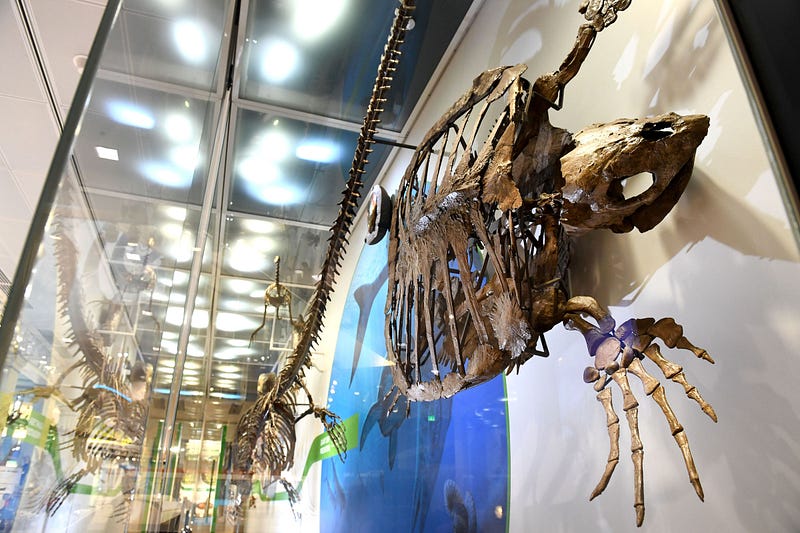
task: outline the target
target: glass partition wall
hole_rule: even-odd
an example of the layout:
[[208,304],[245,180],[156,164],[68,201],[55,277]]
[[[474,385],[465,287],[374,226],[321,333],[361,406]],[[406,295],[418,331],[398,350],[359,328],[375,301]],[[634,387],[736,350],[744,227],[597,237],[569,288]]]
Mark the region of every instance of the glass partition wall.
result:
[[[395,6],[393,2],[353,1],[348,7],[372,21],[364,27],[358,17],[342,17],[340,2],[318,3],[330,11],[313,21],[304,2],[209,0],[182,3],[157,0],[110,0],[55,157],[0,329],[0,357],[4,357],[0,387],[0,446],[1,530],[38,531],[189,531],[231,531],[242,528],[224,520],[232,500],[230,462],[237,420],[255,398],[259,374],[277,369],[292,347],[293,325],[311,296],[360,125]],[[369,188],[469,7],[470,1],[420,7],[392,88],[397,104],[385,112],[384,126],[365,181]],[[278,278],[291,292],[291,306],[265,306],[265,288]]]

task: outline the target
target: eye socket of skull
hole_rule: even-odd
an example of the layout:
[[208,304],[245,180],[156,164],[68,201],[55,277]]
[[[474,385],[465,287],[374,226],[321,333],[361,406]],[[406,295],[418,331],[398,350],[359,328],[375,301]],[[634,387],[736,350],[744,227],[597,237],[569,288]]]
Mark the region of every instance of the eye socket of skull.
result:
[[[707,133],[709,122],[708,117],[701,115],[682,116],[672,113],[638,120],[622,119],[609,123],[591,125],[574,136],[575,148],[561,158],[561,168],[565,183],[562,189],[564,201],[563,222],[574,234],[597,228],[609,228],[616,232],[627,232],[635,227],[641,231],[647,231],[661,221],[676,203],[686,186],[691,175],[696,149]],[[624,180],[646,172],[653,176],[653,183],[645,190],[629,198],[624,197]]]

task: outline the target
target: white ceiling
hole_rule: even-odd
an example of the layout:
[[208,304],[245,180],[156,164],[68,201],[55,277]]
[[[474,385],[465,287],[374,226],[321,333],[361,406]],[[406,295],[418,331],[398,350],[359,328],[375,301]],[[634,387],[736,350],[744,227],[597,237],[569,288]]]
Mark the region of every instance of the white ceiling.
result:
[[[102,0],[0,0],[0,155],[0,268],[9,278],[13,277],[59,134],[59,124],[69,106],[80,74],[73,62],[74,56],[88,53],[106,2]],[[46,95],[48,84],[52,89],[58,111],[54,110]],[[34,48],[41,54],[42,68],[36,58]]]

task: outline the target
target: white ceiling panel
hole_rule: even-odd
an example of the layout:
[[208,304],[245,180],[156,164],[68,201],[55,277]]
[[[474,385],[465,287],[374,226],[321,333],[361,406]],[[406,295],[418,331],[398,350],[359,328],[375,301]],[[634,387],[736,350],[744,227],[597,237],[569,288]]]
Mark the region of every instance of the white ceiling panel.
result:
[[38,174],[34,174],[15,172],[15,176],[17,179],[17,184],[29,205],[33,210],[38,203],[42,188],[46,175],[45,173]]
[[47,104],[0,96],[0,114],[3,118],[3,123],[14,126],[9,128],[0,128],[0,149],[12,171],[27,174],[46,174],[53,153],[58,139],[57,131],[50,111]]
[[26,40],[17,21],[16,8],[12,5],[14,0],[1,0],[0,9],[0,94],[44,101],[44,97],[32,65],[32,56],[28,48],[25,44]]
[[37,34],[43,46],[47,69],[51,76],[59,103],[64,104],[71,102],[80,74],[73,63],[73,58],[77,55],[87,55],[104,10],[102,5],[72,0],[38,0],[31,3],[34,16]]
[[33,212],[31,205],[24,194],[17,185],[17,181],[13,175],[5,169],[0,168],[0,197],[3,201],[3,208],[0,212],[0,224],[5,225],[10,221],[23,221],[27,223]]

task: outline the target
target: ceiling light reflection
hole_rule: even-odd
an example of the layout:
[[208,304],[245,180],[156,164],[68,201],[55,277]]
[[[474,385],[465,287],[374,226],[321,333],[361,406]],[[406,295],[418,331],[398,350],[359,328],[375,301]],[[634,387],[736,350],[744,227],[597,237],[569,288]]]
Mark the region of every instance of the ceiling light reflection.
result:
[[169,296],[167,293],[160,291],[154,291],[151,296],[153,301],[164,302],[165,302],[169,301]]
[[254,253],[250,243],[240,240],[230,247],[226,255],[227,262],[230,267],[241,272],[253,272],[262,270],[267,266],[268,262],[265,256],[260,253]]
[[[194,328],[204,329],[208,327],[208,311],[195,311],[193,315],[192,326]],[[202,347],[195,344],[189,344],[187,347],[187,355],[191,357],[200,358],[204,356],[204,350]]]
[[345,0],[294,0],[292,4],[294,8],[293,29],[298,38],[308,41],[316,39],[328,32],[339,20],[346,4]]
[[222,312],[218,312],[216,319],[216,329],[228,332],[245,331],[252,331],[258,324],[253,320],[234,313]]
[[285,81],[296,70],[298,65],[299,55],[295,47],[285,41],[275,40],[266,43],[262,58],[262,73],[266,80],[273,83],[279,83]]
[[172,291],[169,296],[168,302],[172,304],[179,305],[183,305],[186,300],[186,294],[180,291]]
[[[244,347],[249,346],[250,342],[246,339],[227,339],[226,341],[228,345],[236,347]],[[235,368],[238,370],[238,367]]]
[[[183,324],[184,308],[180,306],[170,306],[167,308],[165,320],[168,324],[179,326]],[[198,329],[204,329],[208,327],[209,319],[207,310],[198,309],[193,312],[191,327]],[[177,351],[177,343],[171,343],[170,346],[174,345],[172,352]],[[166,348],[165,343],[170,341],[161,341],[162,348]],[[191,353],[192,345],[187,348],[187,353]],[[202,348],[194,352],[202,354]]]
[[208,44],[203,30],[199,24],[190,20],[183,20],[175,23],[173,27],[173,39],[180,55],[189,62],[194,63],[199,63],[206,59],[208,52]]
[[174,206],[167,206],[162,208],[167,217],[173,220],[179,221],[181,222],[185,220],[187,213],[187,209],[182,207]]
[[243,396],[239,394],[228,393],[218,392],[212,392],[208,395],[211,397],[223,399],[235,400],[239,400],[243,399]]
[[280,161],[286,158],[290,152],[290,139],[283,133],[274,129],[260,135],[255,142],[255,152],[262,158],[272,161]]
[[184,229],[179,242],[174,244],[170,247],[169,252],[178,262],[185,262],[190,261],[193,257],[194,253],[195,237],[190,231]]
[[283,184],[268,185],[261,187],[249,187],[249,192],[253,197],[266,204],[284,206],[300,204],[304,196],[304,192],[297,187],[285,183]]
[[250,239],[250,244],[253,248],[262,252],[267,252],[273,250],[275,247],[275,243],[273,239],[266,237],[255,237]]
[[182,234],[183,228],[181,224],[175,223],[165,223],[167,224],[162,224],[159,228],[162,234],[166,237],[173,239],[179,239]]
[[152,182],[169,187],[176,188],[184,188],[189,186],[192,181],[192,173],[180,170],[162,163],[150,161],[141,164],[140,169],[143,175]]
[[298,146],[295,152],[296,157],[300,159],[321,163],[330,163],[339,159],[339,147],[334,143],[323,141],[309,141],[303,143]]
[[236,359],[242,357],[251,356],[255,354],[254,350],[244,347],[232,347],[230,348],[226,348],[218,351],[214,353],[214,358],[220,360],[231,360]]
[[242,219],[240,223],[245,230],[255,233],[263,234],[266,233],[272,233],[278,229],[278,225],[270,221],[253,219]]
[[252,281],[248,280],[240,279],[231,279],[227,281],[228,288],[234,292],[240,294],[252,291],[256,287],[256,283]]
[[166,352],[174,355],[177,351],[177,341],[163,340],[160,343],[161,351],[162,353]]
[[164,124],[164,128],[168,137],[173,141],[180,143],[188,142],[193,139],[194,127],[190,118],[182,114],[174,113],[167,116]]
[[155,120],[152,114],[146,110],[142,108],[126,102],[116,101],[112,101],[107,104],[107,110],[111,118],[118,123],[129,126],[145,129],[152,129],[155,124]]
[[198,148],[193,145],[182,145],[174,148],[170,150],[170,160],[179,168],[188,172],[193,173],[197,166],[199,161],[199,155]]
[[104,159],[115,161],[119,161],[118,150],[112,148],[97,146],[95,148],[97,154],[99,158]]
[[279,173],[278,169],[274,164],[260,156],[252,156],[241,159],[237,165],[237,171],[239,175],[243,179],[250,184],[263,185],[271,183],[275,181],[279,178]]
[[182,271],[175,271],[173,277],[173,281],[174,285],[180,286],[184,285],[188,282],[189,278],[188,272]]

